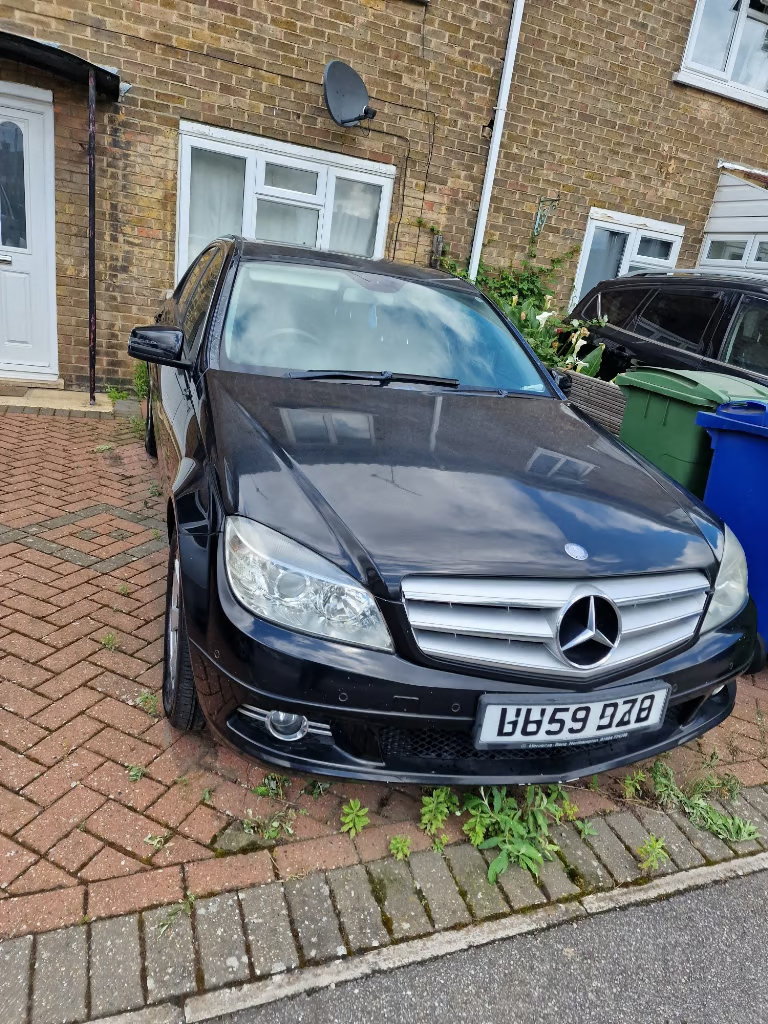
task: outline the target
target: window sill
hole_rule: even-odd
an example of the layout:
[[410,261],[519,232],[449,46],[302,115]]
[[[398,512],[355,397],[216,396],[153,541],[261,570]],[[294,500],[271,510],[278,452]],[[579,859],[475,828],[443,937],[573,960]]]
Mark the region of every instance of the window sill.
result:
[[764,95],[741,85],[716,79],[698,71],[683,68],[672,76],[675,83],[696,88],[748,105],[762,109],[768,109],[768,95]]

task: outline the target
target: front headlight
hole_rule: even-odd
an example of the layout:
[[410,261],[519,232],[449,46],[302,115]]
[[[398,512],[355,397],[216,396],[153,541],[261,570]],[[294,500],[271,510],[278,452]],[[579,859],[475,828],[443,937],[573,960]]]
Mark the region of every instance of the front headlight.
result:
[[748,597],[748,583],[746,558],[741,545],[734,533],[726,525],[723,554],[715,583],[715,587],[702,628],[703,632],[713,629],[734,616],[744,605]]
[[235,516],[227,518],[225,526],[225,563],[229,582],[238,600],[250,611],[258,616],[295,631],[391,652],[394,644],[373,596],[351,577],[325,558],[265,526],[244,518]]

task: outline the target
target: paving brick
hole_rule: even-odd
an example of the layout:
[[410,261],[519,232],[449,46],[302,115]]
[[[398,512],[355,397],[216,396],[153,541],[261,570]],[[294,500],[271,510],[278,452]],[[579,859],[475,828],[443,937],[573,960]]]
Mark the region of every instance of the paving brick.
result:
[[331,870],[338,867],[348,866],[358,862],[358,855],[352,840],[346,835],[340,834],[277,847],[273,853],[280,877],[285,878],[306,874],[314,870]]
[[588,891],[609,889],[613,887],[613,881],[609,872],[595,855],[594,851],[583,842],[572,823],[565,823],[551,828],[552,839],[559,847],[566,864],[578,877],[584,890]]
[[327,880],[348,946],[352,952],[356,953],[386,945],[389,941],[389,936],[382,922],[380,909],[373,895],[365,869],[360,864],[327,872]]
[[383,915],[393,938],[397,940],[429,934],[433,930],[415,890],[413,879],[405,863],[392,860],[383,860],[368,864],[368,871],[372,880],[374,893],[382,909]]
[[74,828],[82,822],[104,802],[104,797],[82,786],[72,789],[47,809],[41,813],[18,833],[19,840],[40,853],[45,853]]
[[734,852],[721,840],[710,832],[699,828],[692,823],[684,813],[677,809],[667,809],[666,813],[696,849],[700,852],[708,863],[717,863],[734,858]]
[[84,900],[85,890],[82,886],[18,897],[9,897],[0,901],[0,938],[14,937],[31,933],[43,932],[73,924],[81,920],[84,912]]
[[24,752],[47,737],[46,731],[39,727],[7,711],[0,709],[0,742],[18,752]]
[[35,723],[49,730],[55,730],[88,709],[100,699],[100,695],[87,687],[81,687],[51,704],[46,701],[46,707],[34,716]]
[[207,845],[226,825],[229,819],[225,816],[206,806],[198,806],[179,828],[182,833],[199,842]]
[[300,943],[304,958],[309,963],[320,963],[346,955],[346,948],[337,921],[325,877],[319,872],[307,877],[288,881],[285,885],[285,893],[291,917]]
[[105,1016],[137,1008],[144,1005],[141,977],[141,957],[138,916],[132,915],[95,922],[92,926],[90,949],[90,977],[91,1013],[95,1016]]
[[107,670],[131,679],[135,678],[146,670],[146,664],[140,660],[118,651],[110,651],[102,648],[97,650],[89,657],[91,662]]
[[37,815],[39,809],[36,805],[20,796],[0,787],[0,832],[10,835],[14,834]]
[[[416,825],[410,822],[400,822],[379,827],[369,827],[363,830],[354,840],[360,859],[364,862],[386,858],[390,852],[390,842],[394,836],[403,836],[411,840],[411,853],[431,849],[432,841],[428,835]],[[336,818],[333,824],[338,827]]]
[[507,906],[499,890],[488,882],[488,867],[480,852],[469,844],[446,849],[445,856],[458,886],[473,916],[480,921],[509,912]]
[[135,736],[139,736],[144,733],[154,725],[156,720],[139,708],[134,707],[110,697],[106,697],[88,711],[90,716],[122,732]]
[[0,746],[0,779],[5,787],[11,790],[19,791],[30,782],[44,771],[43,767],[26,757]]
[[121,878],[142,871],[148,870],[147,865],[125,853],[121,853],[109,847],[103,847],[96,855],[79,873],[82,880],[88,882],[100,881],[108,879]]
[[152,866],[156,867],[174,864],[186,864],[190,866],[193,862],[214,858],[214,851],[183,837],[175,833],[170,840],[166,841],[162,848],[152,855]]
[[637,863],[614,833],[608,826],[605,818],[597,816],[587,820],[596,834],[586,837],[586,842],[594,851],[600,860],[608,869],[617,883],[621,885],[636,880],[641,874]]
[[47,645],[56,649],[62,649],[90,634],[100,626],[99,622],[86,615],[63,626],[57,626],[47,621],[44,636],[44,641]]
[[27,1017],[27,1010],[29,991],[29,980],[32,963],[32,936],[24,936],[19,938],[0,942],[0,1019],[9,1024],[25,1024]]
[[[626,811],[609,815],[605,819],[613,830],[640,863],[643,859],[643,855],[640,850],[648,841],[649,833],[630,812]],[[653,877],[668,874],[675,870],[674,863],[670,861],[666,861],[653,870],[648,870],[647,874]]]
[[49,859],[71,873],[77,872],[102,849],[103,844],[83,831],[76,829],[54,846],[48,853]]
[[282,884],[274,883],[240,892],[239,896],[254,970],[258,978],[294,968],[299,965],[299,959],[292,932]]
[[409,863],[416,886],[426,900],[435,929],[442,930],[471,923],[471,917],[460,895],[448,866],[440,855],[431,849],[410,854]]
[[158,752],[156,748],[132,736],[127,735],[111,727],[101,729],[101,723],[92,723],[101,731],[88,742],[88,749],[124,764],[132,764],[146,766],[157,756]]
[[108,843],[134,854],[138,858],[150,856],[153,848],[145,841],[147,836],[161,834],[163,830],[158,830],[156,824],[142,815],[113,801],[105,801],[102,795],[102,802],[98,810],[87,819],[86,826],[88,831]]
[[41,859],[18,878],[8,887],[8,893],[15,896],[36,892],[52,890],[68,886],[74,886],[78,883],[74,878],[55,865]]
[[28,615],[23,612],[14,612],[3,618],[3,626],[8,629],[31,637],[36,640],[40,640],[52,631],[50,625],[37,617]]
[[80,747],[22,790],[22,795],[43,806],[48,806],[57,800],[96,769],[102,761],[100,757]]
[[705,861],[701,855],[667,814],[656,808],[648,808],[640,806],[635,810],[647,831],[664,840],[666,849],[675,864],[681,869],[688,869],[704,865]]
[[96,733],[104,727],[100,724],[83,716],[71,721],[46,737],[29,750],[29,755],[47,766],[51,767],[65,757],[73,750],[85,743]]
[[170,925],[165,926],[169,916],[168,908],[160,908],[143,914],[145,961],[148,1001],[151,1005],[196,992],[196,972],[194,943],[190,916],[185,911],[175,915]]
[[56,651],[40,661],[40,665],[45,669],[52,672],[61,672],[84,660],[99,649],[98,644],[87,638],[81,638],[68,646]]
[[[180,901],[182,897],[181,871],[177,866],[145,871],[122,878],[90,883],[88,891],[88,908],[89,916],[94,919],[139,911],[158,905]],[[3,908],[0,904],[0,915]]]
[[51,673],[39,665],[35,665],[22,660],[12,655],[8,655],[0,661],[0,676],[10,681],[32,689],[51,678]]
[[756,786],[743,789],[741,796],[765,818],[768,819],[768,792],[761,786]]
[[[510,864],[506,871],[497,878],[497,884],[504,893],[512,909],[517,911],[547,903],[547,898],[535,884],[533,877],[529,871],[516,864]],[[494,851],[486,851],[484,855],[489,864],[495,856]]]
[[137,811],[142,812],[165,792],[164,787],[144,776],[137,781],[131,781],[128,770],[124,765],[118,765],[111,761],[105,761],[87,778],[87,786],[106,795],[124,805]]
[[49,706],[50,702],[29,689],[0,679],[0,705],[8,711],[23,717],[31,717]]
[[238,902],[236,895],[227,894],[197,901],[195,905],[195,928],[204,980],[206,988],[215,988],[233,982],[246,980],[250,973]]
[[67,695],[85,684],[101,673],[101,669],[86,662],[80,662],[69,669],[51,678],[37,687],[36,692],[52,700],[57,700]]
[[34,854],[8,839],[0,835],[0,889],[5,890],[11,882],[29,868],[37,859]]
[[727,813],[738,817],[745,821],[749,821],[754,825],[758,832],[757,842],[765,849],[768,844],[768,822],[759,809],[739,795],[731,799],[722,801]]
[[271,857],[268,851],[264,850],[189,864],[186,868],[187,889],[197,895],[204,895],[273,882],[274,874]]
[[88,957],[86,927],[76,927],[58,930],[38,938],[33,980],[32,1024],[67,1024],[85,1020],[87,1015],[87,965]]
[[[199,806],[205,789],[214,789],[220,781],[217,776],[204,772],[195,772],[187,775],[185,783],[178,782],[172,785],[156,803],[148,810],[148,816],[172,827],[177,827],[193,810]],[[242,795],[243,803],[246,795]]]
[[49,646],[22,634],[10,633],[0,637],[0,650],[4,651],[9,655],[19,658],[24,661],[35,663],[42,660],[46,655],[50,655],[52,650]]

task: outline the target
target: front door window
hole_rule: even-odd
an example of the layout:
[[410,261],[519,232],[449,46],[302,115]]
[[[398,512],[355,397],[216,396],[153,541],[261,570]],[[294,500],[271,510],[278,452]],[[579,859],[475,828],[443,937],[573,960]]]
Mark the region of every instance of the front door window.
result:
[[4,247],[27,249],[26,202],[24,138],[21,127],[12,121],[1,121],[0,126],[0,242]]

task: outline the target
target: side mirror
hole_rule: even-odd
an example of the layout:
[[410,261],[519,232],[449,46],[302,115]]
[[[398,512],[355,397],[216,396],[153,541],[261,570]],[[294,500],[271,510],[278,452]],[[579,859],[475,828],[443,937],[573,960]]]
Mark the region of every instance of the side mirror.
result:
[[184,335],[182,330],[161,325],[151,325],[134,328],[131,332],[128,345],[128,354],[134,358],[147,362],[171,366],[181,369],[191,369],[191,363],[182,357]]
[[557,370],[550,370],[550,373],[555,383],[562,393],[567,397],[570,395],[572,388],[572,378],[568,373]]

